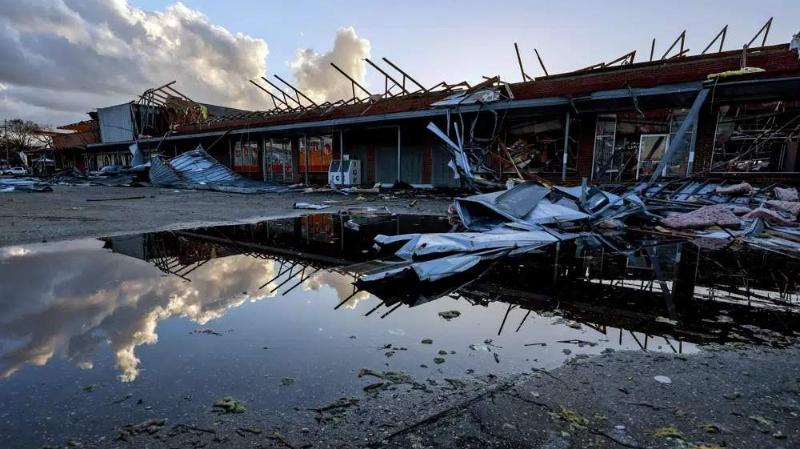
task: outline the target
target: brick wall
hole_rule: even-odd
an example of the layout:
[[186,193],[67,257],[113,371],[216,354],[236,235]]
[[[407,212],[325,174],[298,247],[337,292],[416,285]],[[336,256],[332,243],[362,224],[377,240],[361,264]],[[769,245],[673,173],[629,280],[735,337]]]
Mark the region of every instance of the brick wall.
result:
[[[580,95],[602,90],[623,88],[627,85],[644,88],[667,84],[707,80],[707,75],[740,68],[742,50],[735,50],[716,54],[690,56],[672,60],[634,64],[626,68],[614,67],[575,74],[564,74],[538,79],[533,82],[512,84],[512,89],[517,99],[557,96]],[[800,73],[800,61],[797,53],[788,50],[788,45],[778,45],[750,50],[747,57],[747,65],[764,69],[766,73],[749,77],[771,76]],[[737,80],[747,78],[738,76]]]

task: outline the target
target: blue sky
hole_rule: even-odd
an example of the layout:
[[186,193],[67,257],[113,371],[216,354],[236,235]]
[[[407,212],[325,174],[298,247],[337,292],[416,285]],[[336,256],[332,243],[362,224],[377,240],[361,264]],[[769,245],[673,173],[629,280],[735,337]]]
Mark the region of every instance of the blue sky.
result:
[[[481,75],[500,75],[516,81],[519,77],[512,45],[515,40],[520,44],[528,73],[541,74],[532,51],[537,46],[551,74],[613,59],[635,48],[638,58],[648,58],[651,38],[657,38],[656,53],[660,55],[683,29],[687,29],[687,47],[698,53],[726,23],[730,26],[725,48],[740,48],[770,16],[775,18],[769,38],[770,43],[788,42],[800,29],[800,0],[725,1],[710,0],[632,1],[613,0],[601,1],[575,0],[564,2],[515,0],[492,2],[466,1],[359,1],[303,0],[290,2],[245,0],[241,1],[185,0],[184,4],[207,14],[211,22],[229,29],[265,39],[269,45],[268,72],[289,75],[287,61],[292,60],[297,48],[330,49],[336,28],[353,25],[358,35],[371,41],[373,59],[386,56],[429,84],[443,81],[479,80]],[[131,4],[145,9],[162,10],[174,2],[165,0],[132,0]],[[377,77],[372,73],[368,79],[377,84]]]

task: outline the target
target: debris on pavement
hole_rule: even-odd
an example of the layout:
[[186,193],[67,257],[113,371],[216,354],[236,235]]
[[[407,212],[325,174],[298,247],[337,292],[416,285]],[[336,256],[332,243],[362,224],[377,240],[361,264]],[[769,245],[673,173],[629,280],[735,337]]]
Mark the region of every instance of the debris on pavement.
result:
[[17,192],[50,192],[52,189],[49,184],[40,181],[36,179],[28,178],[0,178],[0,192],[4,193]]
[[167,421],[166,419],[152,419],[136,424],[131,424],[123,426],[119,431],[116,439],[119,441],[129,442],[137,435],[143,434],[154,435],[163,429]]
[[293,204],[293,208],[296,209],[301,209],[318,210],[325,209],[329,207],[328,205],[324,205],[304,202],[297,202]]
[[439,312],[439,316],[444,319],[448,321],[458,317],[462,314],[458,311],[454,310],[450,310],[448,311]]
[[343,416],[349,408],[358,404],[360,400],[356,398],[349,398],[343,397],[327,405],[317,408],[308,409],[317,413],[316,419],[319,424],[338,424],[343,420]]
[[229,396],[217,401],[213,404],[213,408],[217,410],[219,413],[226,414],[240,414],[245,412],[246,408],[243,402],[233,398]]
[[656,375],[658,376],[654,376],[654,380],[655,380],[660,383],[665,384],[671,384],[672,382],[670,378],[666,376],[660,375]]

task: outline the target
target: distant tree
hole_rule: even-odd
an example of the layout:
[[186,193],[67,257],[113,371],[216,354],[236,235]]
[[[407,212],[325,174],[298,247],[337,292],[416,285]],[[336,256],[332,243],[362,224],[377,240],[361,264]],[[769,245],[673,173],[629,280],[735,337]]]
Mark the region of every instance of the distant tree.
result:
[[10,119],[0,122],[0,156],[10,163],[20,161],[18,154],[21,151],[50,146],[52,140],[49,135],[42,133],[44,128],[33,121],[20,119]]

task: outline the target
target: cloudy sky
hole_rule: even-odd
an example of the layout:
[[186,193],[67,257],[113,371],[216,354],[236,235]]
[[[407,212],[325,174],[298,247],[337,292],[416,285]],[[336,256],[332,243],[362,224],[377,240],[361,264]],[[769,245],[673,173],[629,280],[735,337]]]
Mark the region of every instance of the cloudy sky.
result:
[[378,90],[383,81],[360,61],[364,57],[388,57],[426,84],[479,80],[482,75],[498,75],[515,82],[519,77],[512,44],[519,41],[527,69],[533,76],[541,73],[531,52],[537,46],[551,73],[575,69],[617,57],[635,48],[640,58],[648,56],[651,38],[657,38],[656,53],[661,54],[682,29],[687,29],[687,47],[698,53],[725,23],[730,25],[726,48],[740,48],[771,15],[775,17],[768,43],[787,43],[799,29],[800,3],[796,0],[736,0],[610,1],[576,0],[567,2],[508,0],[491,3],[463,0],[385,2],[362,0],[233,1],[189,0],[0,0],[0,119],[18,117],[56,125],[84,119],[88,110],[131,100],[145,89],[177,79],[177,87],[196,100],[249,109],[268,108],[267,100],[247,80],[274,73],[296,82],[315,99],[337,99],[347,94],[350,85],[328,67],[331,61]]

